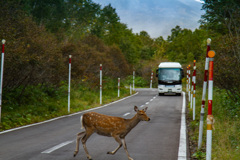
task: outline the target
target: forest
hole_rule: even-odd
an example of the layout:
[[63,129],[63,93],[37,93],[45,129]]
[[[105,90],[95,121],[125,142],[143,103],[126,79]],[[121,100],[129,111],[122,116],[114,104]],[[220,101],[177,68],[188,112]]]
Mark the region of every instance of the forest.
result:
[[96,69],[100,63],[104,64],[104,69],[105,75],[112,78],[125,77],[135,70],[137,75],[148,79],[151,71],[162,61],[178,61],[183,64],[189,65],[195,58],[198,63],[204,63],[207,37],[212,39],[212,47],[216,52],[216,85],[221,88],[226,89],[231,99],[236,100],[240,99],[240,83],[238,83],[240,63],[239,42],[240,23],[239,14],[239,2],[236,0],[228,0],[220,2],[212,0],[208,0],[204,3],[203,8],[206,12],[202,17],[200,21],[200,27],[194,31],[177,26],[171,30],[171,33],[165,41],[161,35],[153,40],[145,30],[135,34],[128,28],[126,24],[120,22],[120,19],[115,10],[111,5],[103,6],[95,3],[91,0],[60,0],[54,1],[43,0],[39,1],[35,0],[10,0],[6,1],[1,1],[1,16],[0,24],[1,28],[0,33],[0,37],[7,39],[6,48],[7,57],[5,61],[4,84],[3,82],[5,92],[12,92],[21,86],[23,95],[25,86],[42,84],[46,85],[57,86],[62,81],[66,80],[68,67],[67,65],[68,55],[72,54],[74,67],[72,73],[73,80],[83,79],[87,77],[94,84],[98,75],[98,70]]
[[[11,126],[3,122],[13,121],[11,115],[4,115],[4,112],[9,112],[27,105],[39,105],[39,101],[46,101],[47,99],[59,97],[68,95],[65,90],[62,96],[59,91],[66,89],[68,77],[68,56],[72,54],[72,79],[73,87],[77,88],[85,86],[87,88],[81,90],[89,90],[98,91],[99,85],[99,64],[103,64],[103,73],[106,80],[102,83],[112,82],[112,80],[120,77],[127,80],[135,69],[136,75],[142,82],[139,86],[146,87],[150,78],[151,71],[156,69],[159,63],[163,61],[178,61],[183,65],[185,72],[188,65],[193,64],[193,60],[197,60],[197,85],[201,87],[203,80],[204,68],[207,42],[207,38],[212,38],[211,49],[215,50],[216,54],[214,61],[214,86],[226,93],[227,116],[239,119],[240,113],[240,23],[240,0],[205,0],[202,8],[205,12],[199,21],[199,28],[192,30],[178,26],[171,29],[171,34],[165,40],[161,35],[157,38],[151,38],[149,34],[145,31],[138,33],[133,33],[132,29],[128,28],[127,24],[122,23],[115,9],[109,4],[105,6],[95,3],[91,0],[0,0],[0,38],[6,40],[5,51],[3,93],[3,98],[2,119],[1,130],[21,125],[17,123]],[[34,109],[31,111],[20,113],[17,116],[24,119],[29,115],[33,114]],[[48,108],[50,114],[58,111],[52,108]],[[154,81],[155,88],[157,86],[156,79]],[[44,95],[42,100],[40,95]]]

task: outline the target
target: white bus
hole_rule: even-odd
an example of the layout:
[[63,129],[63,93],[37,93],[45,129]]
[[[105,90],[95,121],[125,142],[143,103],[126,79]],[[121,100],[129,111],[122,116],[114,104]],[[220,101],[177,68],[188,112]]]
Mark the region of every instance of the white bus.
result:
[[180,96],[181,96],[182,88],[182,78],[184,77],[184,73],[181,64],[177,62],[163,62],[161,63],[160,63],[156,72],[156,76],[158,77],[158,90],[159,96],[166,94],[174,94]]

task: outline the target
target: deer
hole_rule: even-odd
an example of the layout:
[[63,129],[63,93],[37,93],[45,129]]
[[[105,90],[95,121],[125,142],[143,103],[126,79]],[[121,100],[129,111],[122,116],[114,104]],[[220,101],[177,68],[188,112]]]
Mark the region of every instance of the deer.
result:
[[136,112],[135,116],[130,119],[126,119],[119,117],[110,116],[94,112],[89,112],[82,115],[80,119],[82,126],[82,127],[86,130],[77,134],[76,144],[76,148],[74,153],[74,157],[78,154],[79,150],[79,144],[80,138],[82,143],[82,144],[88,159],[92,160],[91,156],[90,156],[86,146],[86,143],[89,137],[94,133],[96,133],[103,136],[113,137],[119,145],[118,146],[115,150],[107,152],[107,154],[113,155],[123,146],[129,160],[134,160],[130,156],[128,152],[125,140],[126,135],[141,121],[150,121],[150,118],[147,116],[146,111],[148,107],[145,108],[141,110],[140,111],[136,105],[133,110]]

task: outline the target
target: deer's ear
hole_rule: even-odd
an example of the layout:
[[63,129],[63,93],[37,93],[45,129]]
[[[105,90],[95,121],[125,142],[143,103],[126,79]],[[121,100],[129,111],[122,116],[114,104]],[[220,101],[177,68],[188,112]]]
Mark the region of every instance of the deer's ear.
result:
[[146,112],[148,108],[147,106],[145,109],[142,110],[145,112]]
[[134,109],[137,113],[139,111],[137,106],[134,106]]

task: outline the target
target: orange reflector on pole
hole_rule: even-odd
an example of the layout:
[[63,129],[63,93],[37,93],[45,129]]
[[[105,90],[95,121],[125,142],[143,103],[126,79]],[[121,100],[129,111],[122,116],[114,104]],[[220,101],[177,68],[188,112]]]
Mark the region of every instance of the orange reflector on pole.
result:
[[208,52],[208,54],[209,58],[213,58],[215,55],[215,51],[212,50]]

